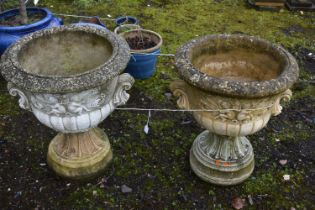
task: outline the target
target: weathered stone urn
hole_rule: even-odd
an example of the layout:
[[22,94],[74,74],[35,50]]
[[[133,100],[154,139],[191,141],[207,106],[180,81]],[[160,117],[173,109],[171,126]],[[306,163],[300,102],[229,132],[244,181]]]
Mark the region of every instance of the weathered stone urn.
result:
[[241,182],[250,176],[254,168],[254,156],[253,149],[249,141],[245,136],[253,134],[266,126],[271,116],[279,115],[282,108],[280,104],[281,100],[289,100],[292,93],[289,89],[298,78],[298,66],[294,57],[281,47],[257,38],[243,35],[211,35],[190,41],[179,48],[175,57],[177,69],[183,80],[174,81],[170,87],[174,95],[179,97],[177,103],[179,107],[184,109],[205,110],[209,111],[196,111],[192,114],[199,124],[206,128],[195,140],[190,151],[190,164],[193,171],[202,179],[208,182],[219,185],[233,185]]
[[60,176],[77,179],[93,176],[104,169],[112,158],[111,146],[105,133],[97,127],[116,107],[125,103],[130,96],[125,91],[131,88],[134,80],[129,74],[121,74],[129,61],[129,48],[127,43],[117,35],[109,31],[89,26],[77,26],[73,25],[49,29],[37,32],[23,38],[7,50],[2,57],[1,70],[4,77],[8,82],[8,89],[11,95],[20,97],[19,104],[21,108],[31,111],[41,123],[59,132],[57,136],[52,140],[49,146],[47,158],[49,166]]

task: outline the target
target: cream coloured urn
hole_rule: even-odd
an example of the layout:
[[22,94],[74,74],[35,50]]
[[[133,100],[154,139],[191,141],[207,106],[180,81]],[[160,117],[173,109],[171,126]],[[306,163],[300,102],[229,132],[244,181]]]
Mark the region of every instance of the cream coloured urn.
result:
[[20,107],[32,112],[41,123],[59,132],[49,145],[47,159],[49,166],[60,176],[76,179],[86,178],[96,175],[106,167],[112,158],[112,150],[107,136],[104,131],[96,127],[118,106],[125,104],[129,97],[125,90],[131,89],[134,79],[128,74],[122,74],[130,58],[128,45],[125,40],[110,31],[90,26],[83,26],[73,25],[53,28],[36,32],[24,37],[13,45],[3,54],[1,62],[1,73],[8,82],[8,89],[11,95],[20,97],[19,102]]
[[205,181],[218,185],[234,185],[240,183],[249,177],[254,169],[254,155],[253,148],[247,136],[255,133],[265,127],[271,117],[280,114],[282,109],[280,102],[289,100],[292,94],[290,88],[298,78],[298,65],[293,56],[281,47],[261,39],[244,35],[211,35],[192,40],[180,47],[177,51],[175,58],[175,63],[179,74],[183,80],[174,81],[170,86],[172,93],[178,97],[177,105],[182,109],[193,110],[193,115],[197,122],[206,129],[195,139],[190,151],[190,165],[195,174]]

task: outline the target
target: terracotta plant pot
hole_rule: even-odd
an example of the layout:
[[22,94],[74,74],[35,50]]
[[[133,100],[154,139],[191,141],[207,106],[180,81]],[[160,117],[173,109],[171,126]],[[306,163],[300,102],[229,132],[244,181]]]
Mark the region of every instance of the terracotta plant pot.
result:
[[184,109],[211,110],[213,111],[192,112],[198,123],[207,129],[195,139],[190,152],[190,162],[192,170],[202,179],[213,184],[224,185],[233,185],[241,182],[250,176],[254,168],[254,156],[253,149],[249,141],[245,136],[253,134],[266,126],[271,116],[279,115],[282,108],[280,104],[280,100],[289,100],[292,93],[289,89],[298,78],[298,66],[294,57],[282,48],[266,41],[253,37],[242,35],[211,35],[190,41],[179,48],[176,55],[175,60],[178,72],[184,80],[175,81],[170,86],[173,94],[179,98],[177,102],[179,107]]
[[43,30],[24,37],[6,50],[2,57],[1,70],[4,77],[8,82],[8,88],[11,95],[20,95],[19,104],[21,108],[31,111],[41,123],[59,132],[59,133],[50,143],[47,157],[49,166],[60,176],[77,179],[93,176],[103,170],[112,158],[110,143],[104,131],[96,127],[101,122],[118,106],[125,103],[130,96],[125,91],[131,88],[134,80],[129,74],[121,74],[129,61],[129,48],[127,43],[120,37],[112,32],[91,26],[85,26],[71,25]]

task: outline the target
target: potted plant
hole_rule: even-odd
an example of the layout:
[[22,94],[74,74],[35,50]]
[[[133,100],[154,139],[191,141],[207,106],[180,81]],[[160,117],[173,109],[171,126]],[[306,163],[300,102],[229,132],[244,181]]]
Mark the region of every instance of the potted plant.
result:
[[[46,28],[62,25],[62,21],[60,19],[53,16],[52,12],[45,8],[31,7],[26,7],[26,0],[19,0],[19,9],[6,10],[0,13],[0,55],[2,55],[6,48],[19,39],[23,36],[30,33]],[[35,6],[38,2],[38,0],[34,0]]]
[[156,32],[140,28],[134,29],[126,31],[120,34],[128,43],[131,50],[131,57],[129,62],[125,71],[130,74],[137,79],[143,79],[151,77],[154,73],[157,60],[157,56],[160,52],[160,48],[162,44],[162,37]]

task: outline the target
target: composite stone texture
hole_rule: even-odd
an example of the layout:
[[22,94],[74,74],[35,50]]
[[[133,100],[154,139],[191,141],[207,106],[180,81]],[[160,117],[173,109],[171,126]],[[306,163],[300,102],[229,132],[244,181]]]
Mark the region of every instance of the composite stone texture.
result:
[[[254,169],[254,156],[253,149],[249,141],[245,136],[253,134],[265,127],[271,117],[280,114],[282,109],[280,102],[289,100],[292,94],[289,89],[298,78],[298,67],[294,58],[285,50],[266,41],[254,37],[242,35],[211,35],[190,41],[178,49],[175,59],[178,72],[184,80],[178,80],[171,83],[170,87],[174,95],[178,97],[177,105],[182,109],[213,110],[193,112],[194,117],[200,125],[207,129],[196,138],[190,151],[190,164],[193,171],[202,179],[208,182],[219,185],[233,185],[241,182],[248,178]],[[273,61],[276,67],[271,69]]]
[[[28,91],[35,92],[63,93],[84,90],[100,86],[109,80],[123,72],[130,58],[129,47],[127,43],[120,37],[109,31],[95,27],[87,26],[69,25],[71,26],[66,26],[56,27],[36,32],[24,37],[18,41],[7,50],[5,52],[2,56],[1,63],[1,72],[4,78],[18,87]],[[43,75],[27,72],[21,65],[19,61],[19,56],[24,47],[35,39],[48,36],[55,34],[61,33],[64,32],[75,32],[91,34],[102,37],[110,42],[113,49],[111,57],[101,65],[82,73],[67,76],[53,75]],[[48,51],[51,49],[44,49]]]
[[[254,98],[274,95],[282,92],[290,88],[298,78],[298,65],[294,57],[283,48],[267,41],[256,37],[244,35],[237,35],[221,34],[219,35],[210,35],[191,40],[183,45],[177,50],[175,64],[181,77],[188,83],[203,90],[222,95],[249,98]],[[224,43],[226,50],[232,49],[238,47],[243,47],[255,50],[255,49],[264,50],[283,62],[282,72],[278,77],[265,81],[237,81],[225,80],[218,78],[212,77],[198,70],[191,62],[193,50],[207,46],[208,49],[214,49],[222,46],[222,43]]]
[[112,158],[112,151],[106,134],[96,127],[118,106],[125,104],[129,98],[129,94],[125,91],[130,89],[135,80],[127,73],[122,74],[130,58],[128,45],[125,40],[109,31],[89,26],[77,26],[71,25],[39,31],[24,37],[9,48],[4,54],[1,61],[1,73],[8,82],[8,89],[11,95],[20,97],[19,104],[21,108],[31,111],[41,123],[59,132],[50,144],[47,160],[50,166],[58,175],[70,178],[79,179],[93,176],[103,170]]

